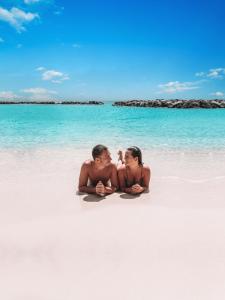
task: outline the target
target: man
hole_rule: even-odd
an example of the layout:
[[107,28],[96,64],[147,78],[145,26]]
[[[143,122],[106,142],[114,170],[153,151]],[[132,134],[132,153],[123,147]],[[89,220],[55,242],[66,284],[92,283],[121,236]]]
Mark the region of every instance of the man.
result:
[[[83,192],[87,193],[96,194],[102,196],[115,192],[118,187],[117,170],[116,166],[110,161],[112,160],[108,149],[105,145],[97,145],[92,149],[92,154],[93,160],[89,160],[84,162],[81,168],[79,180],[79,192]],[[91,181],[89,186],[88,181]]]

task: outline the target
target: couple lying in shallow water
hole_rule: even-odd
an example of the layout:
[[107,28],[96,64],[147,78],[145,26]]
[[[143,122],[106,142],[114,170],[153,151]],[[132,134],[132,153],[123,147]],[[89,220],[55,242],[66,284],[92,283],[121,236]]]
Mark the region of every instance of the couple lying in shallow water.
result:
[[102,196],[113,193],[118,190],[131,194],[139,194],[143,192],[148,192],[151,172],[149,167],[143,164],[141,151],[138,147],[134,146],[127,148],[124,158],[123,157],[122,151],[119,151],[119,161],[118,166],[112,163],[110,153],[107,147],[103,145],[96,145],[92,151],[93,160],[89,160],[84,162],[81,168],[79,180],[79,192],[95,194]]

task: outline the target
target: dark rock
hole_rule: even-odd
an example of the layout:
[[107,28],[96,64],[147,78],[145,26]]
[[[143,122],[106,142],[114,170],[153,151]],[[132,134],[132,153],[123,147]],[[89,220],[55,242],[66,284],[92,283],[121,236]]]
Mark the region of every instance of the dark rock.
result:
[[161,99],[158,99],[154,100],[138,100],[118,101],[113,103],[113,106],[124,106],[145,107],[154,107],[179,108],[189,109],[192,108],[208,108],[206,109],[213,108],[225,108],[225,100],[219,99],[208,100],[200,99],[199,100],[193,99],[188,100],[180,99],[175,99],[167,100]]
[[98,101],[63,101],[59,104],[68,105],[102,105],[105,103]]
[[0,99],[0,104],[33,104],[44,105],[55,104],[72,105],[102,105],[105,103],[98,101],[61,101],[63,102],[55,101],[1,101]]

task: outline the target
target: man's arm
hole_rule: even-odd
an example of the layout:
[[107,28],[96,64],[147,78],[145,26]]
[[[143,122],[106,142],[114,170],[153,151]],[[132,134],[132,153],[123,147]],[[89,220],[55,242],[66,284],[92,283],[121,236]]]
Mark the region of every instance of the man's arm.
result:
[[112,167],[112,170],[110,178],[111,186],[112,187],[107,187],[106,185],[105,189],[105,193],[107,194],[111,194],[115,192],[118,188],[118,184],[117,169],[115,165],[113,163]]
[[95,194],[96,192],[96,188],[94,187],[89,187],[87,186],[88,180],[88,167],[87,163],[83,163],[83,164],[80,171],[79,182],[79,187],[78,185],[79,192],[89,193],[91,194]]

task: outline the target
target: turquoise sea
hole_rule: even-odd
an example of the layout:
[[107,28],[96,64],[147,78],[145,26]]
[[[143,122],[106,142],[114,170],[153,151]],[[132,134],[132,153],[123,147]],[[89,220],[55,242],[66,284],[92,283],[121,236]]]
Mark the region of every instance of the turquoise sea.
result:
[[70,146],[80,148],[89,148],[98,143],[102,143],[114,148],[125,147],[132,145],[137,145],[144,149],[191,149],[212,149],[225,150],[225,109],[206,110],[204,109],[188,109],[144,108],[113,107],[110,102],[100,106],[46,105],[0,105],[0,149],[19,149],[47,147],[55,147]]

